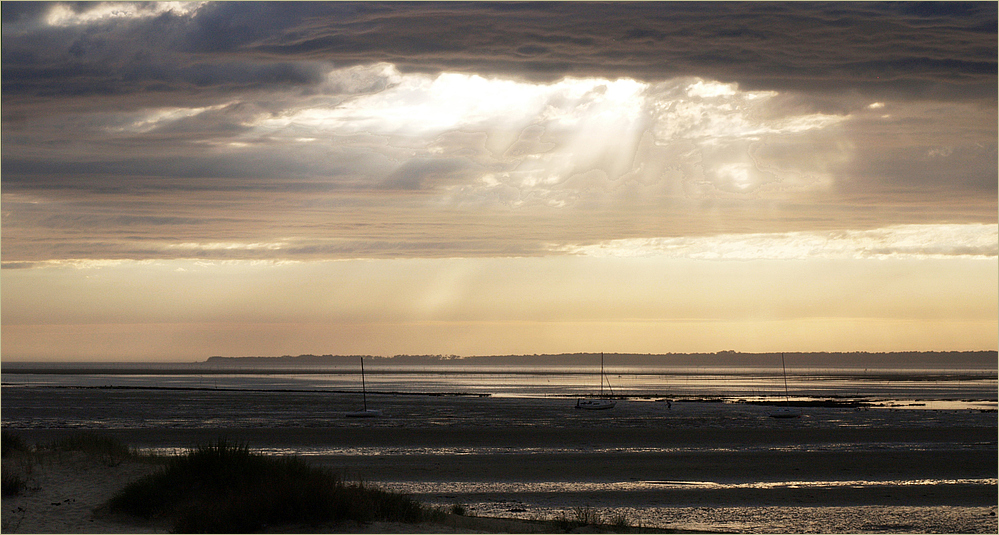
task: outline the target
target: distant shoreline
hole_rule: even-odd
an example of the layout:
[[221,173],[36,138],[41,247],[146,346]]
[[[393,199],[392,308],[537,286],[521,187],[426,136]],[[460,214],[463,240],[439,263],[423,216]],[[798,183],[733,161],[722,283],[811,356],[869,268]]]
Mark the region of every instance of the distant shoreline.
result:
[[[355,367],[362,358],[373,369],[395,368],[392,373],[426,373],[429,367],[473,373],[486,367],[511,368],[504,373],[534,373],[523,368],[568,367],[558,373],[593,373],[583,368],[594,367],[600,353],[573,353],[567,354],[507,355],[461,357],[452,355],[396,355],[391,357],[350,355],[249,356],[235,357],[212,356],[203,361],[183,362],[143,362],[139,361],[81,362],[1,361],[0,368],[4,373],[58,373],[63,374],[86,373],[168,373],[172,374],[247,373],[265,374],[272,373],[325,373],[324,367]],[[966,369],[999,371],[999,352],[992,350],[976,351],[873,352],[783,352],[787,368],[871,370],[928,369]],[[612,368],[697,368],[701,371],[711,368],[756,368],[773,370],[778,367],[781,353],[743,353],[731,351],[722,351],[715,353],[683,353],[651,354],[605,353],[605,363]]]
[[875,352],[782,352],[754,353],[730,351],[710,353],[671,353],[649,354],[621,353],[578,353],[474,356],[438,355],[397,355],[390,357],[351,355],[306,355],[273,357],[259,356],[226,357],[214,356],[203,362],[207,365],[283,364],[320,365],[356,364],[362,358],[372,365],[417,365],[444,364],[454,366],[588,366],[597,364],[599,355],[603,355],[609,366],[702,366],[739,367],[772,367],[781,355],[785,355],[788,366],[870,368],[948,364],[960,366],[981,366],[995,368],[999,365],[999,352],[992,350],[975,351]]

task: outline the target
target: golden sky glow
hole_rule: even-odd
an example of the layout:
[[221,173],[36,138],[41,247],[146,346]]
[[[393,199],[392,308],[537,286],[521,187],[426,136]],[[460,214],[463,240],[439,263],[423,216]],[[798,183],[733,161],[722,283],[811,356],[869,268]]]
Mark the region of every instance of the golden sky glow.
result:
[[[407,5],[309,3],[278,12],[278,4],[128,3],[81,5],[49,3],[24,5],[4,21],[2,248],[2,357],[15,360],[199,360],[210,355],[447,353],[465,355],[591,351],[629,352],[995,350],[999,328],[995,55],[974,59],[967,42],[995,43],[995,31],[977,28],[982,13],[923,13],[951,36],[895,52],[915,59],[882,58],[847,24],[827,33],[821,6],[758,6],[721,3],[719,9],[748,11],[703,27],[694,4],[671,4],[671,25],[693,24],[682,45],[667,36],[627,44],[630,35],[653,35],[667,24],[638,4],[580,5],[554,29],[530,21],[562,6],[523,6],[523,15],[442,7],[437,20],[484,25],[452,51],[423,13]],[[738,38],[708,55],[697,49],[758,17],[810,28],[816,51],[792,57]],[[880,46],[919,41],[919,26],[899,23]],[[845,20],[896,19],[876,6],[853,6]],[[930,46],[936,56],[962,58],[921,71]],[[373,36],[390,29],[410,35],[408,42]],[[894,75],[873,78],[857,57]],[[610,19],[624,34],[604,41]],[[756,58],[727,63],[717,57]]]
[[746,351],[777,351],[789,345],[809,351],[893,350],[910,345],[972,351],[995,340],[995,297],[986,290],[998,286],[995,258],[725,261],[660,258],[557,257],[319,261],[298,262],[173,260],[48,267],[6,271],[4,281],[4,351],[33,355],[75,346],[81,359],[180,358],[193,346],[209,354],[300,354],[318,351],[317,346],[336,347],[340,353],[391,354],[407,353],[486,354],[586,351],[589,343],[628,352],[703,351],[712,344],[737,343]]

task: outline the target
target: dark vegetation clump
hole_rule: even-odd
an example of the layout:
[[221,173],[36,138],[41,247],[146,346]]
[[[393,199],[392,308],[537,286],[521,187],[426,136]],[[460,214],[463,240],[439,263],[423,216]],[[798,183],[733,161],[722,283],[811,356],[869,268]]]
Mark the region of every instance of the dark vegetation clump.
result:
[[[589,527],[599,532],[619,532],[624,533],[635,532],[628,517],[623,513],[606,518],[597,511],[589,507],[576,507],[571,516],[564,511],[550,521],[557,531],[568,533],[576,532],[585,527]],[[638,532],[643,531],[638,527]]]
[[[19,495],[25,489],[27,484],[25,479],[19,474],[13,471],[8,470],[6,464],[2,471],[2,480],[0,480],[0,494],[4,497],[10,497]],[[29,447],[20,436],[7,430],[2,430],[0,433],[0,450],[2,450],[2,457],[6,458],[18,453],[25,453],[29,451]]]
[[129,447],[114,438],[90,432],[75,433],[62,439],[44,444],[28,445],[20,435],[8,430],[3,430],[0,439],[3,458],[16,458],[11,462],[5,462],[2,473],[2,493],[4,497],[17,496],[28,487],[28,476],[37,464],[43,464],[53,458],[61,458],[63,454],[81,452],[110,466],[116,465],[127,459],[138,458]]
[[64,452],[82,452],[99,459],[108,466],[114,466],[127,459],[135,457],[134,452],[126,445],[115,438],[91,432],[81,432],[53,442],[39,446],[39,451],[59,453]]
[[8,472],[5,468],[2,472],[2,498],[10,497],[19,495],[26,487],[26,482],[18,473]]
[[171,459],[163,470],[136,481],[124,488],[102,507],[107,513],[124,513],[148,519],[166,519],[173,522],[174,532],[195,532],[234,533],[257,532],[272,526],[292,524],[320,525],[324,523],[385,521],[419,522],[433,519],[439,512],[429,510],[408,496],[366,487],[359,483],[346,483],[331,470],[314,466],[296,457],[270,457],[254,453],[244,444],[232,443],[223,438]]
[[0,433],[0,450],[2,450],[2,457],[6,458],[17,452],[25,452],[29,450],[28,446],[20,436],[8,430],[2,430]]

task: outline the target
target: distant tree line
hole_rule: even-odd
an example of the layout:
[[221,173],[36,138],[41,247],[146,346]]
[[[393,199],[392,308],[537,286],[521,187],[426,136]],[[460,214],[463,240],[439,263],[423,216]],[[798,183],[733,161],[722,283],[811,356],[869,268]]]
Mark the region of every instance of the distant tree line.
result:
[[[564,353],[560,354],[504,355],[462,357],[455,355],[397,355],[389,357],[366,355],[308,355],[269,357],[264,356],[230,357],[212,356],[204,362],[209,365],[260,366],[338,366],[354,364],[361,358],[372,364],[403,365],[429,365],[438,364],[484,366],[565,366],[592,365],[598,362],[600,353]],[[908,368],[973,367],[992,369],[999,367],[999,353],[995,351],[977,351],[942,352],[783,352],[788,367]],[[781,353],[746,353],[727,350],[714,353],[680,353],[650,354],[604,353],[607,366],[679,366],[728,367],[735,366],[762,367],[779,365]]]

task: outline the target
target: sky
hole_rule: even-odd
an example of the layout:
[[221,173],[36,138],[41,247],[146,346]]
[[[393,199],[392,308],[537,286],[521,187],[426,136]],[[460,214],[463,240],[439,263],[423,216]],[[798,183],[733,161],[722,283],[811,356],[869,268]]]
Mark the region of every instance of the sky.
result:
[[999,337],[999,235],[997,223],[997,3],[623,2],[598,3],[208,2],[120,3],[2,2],[1,358],[11,361],[188,361],[220,356],[448,354],[461,356],[576,352],[995,351]]

